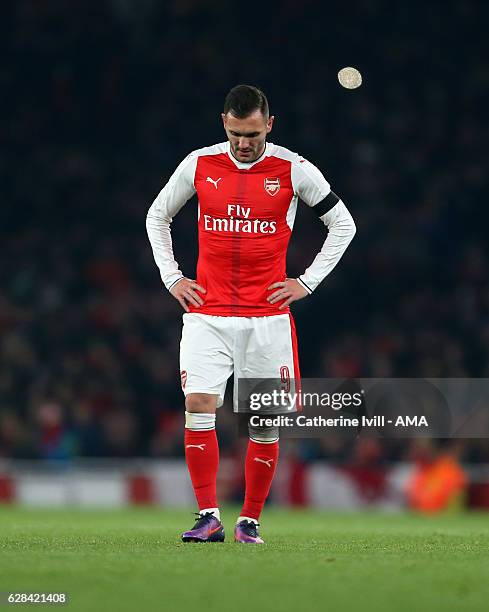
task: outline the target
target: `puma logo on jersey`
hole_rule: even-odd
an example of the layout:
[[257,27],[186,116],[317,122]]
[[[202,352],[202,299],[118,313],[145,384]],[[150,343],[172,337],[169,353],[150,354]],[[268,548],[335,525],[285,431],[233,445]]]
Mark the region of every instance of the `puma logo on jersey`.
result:
[[218,182],[223,179],[221,178],[223,177],[218,178],[217,180],[213,180],[211,177],[207,176],[206,181],[212,183],[215,187],[217,191],[218,186]]
[[204,446],[205,448],[206,444],[194,445],[195,444],[190,444],[185,446],[187,447],[185,448],[197,448],[203,451],[204,451]]
[[267,459],[269,460],[262,459],[258,457],[256,457],[255,456],[254,461],[260,462],[266,465],[270,468],[272,467],[273,459]]
[[187,372],[186,370],[182,370],[181,373],[181,385],[183,390],[184,390],[186,385],[187,379]]

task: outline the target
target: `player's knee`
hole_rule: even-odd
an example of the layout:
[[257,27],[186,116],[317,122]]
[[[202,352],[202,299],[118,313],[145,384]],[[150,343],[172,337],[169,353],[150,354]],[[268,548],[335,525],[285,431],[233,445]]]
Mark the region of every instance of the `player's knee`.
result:
[[196,393],[192,393],[187,395],[185,399],[185,405],[187,412],[202,413],[215,413],[217,406],[217,395]]
[[250,439],[256,442],[263,443],[271,443],[275,442],[279,440],[279,427],[252,426],[250,423],[248,426]]

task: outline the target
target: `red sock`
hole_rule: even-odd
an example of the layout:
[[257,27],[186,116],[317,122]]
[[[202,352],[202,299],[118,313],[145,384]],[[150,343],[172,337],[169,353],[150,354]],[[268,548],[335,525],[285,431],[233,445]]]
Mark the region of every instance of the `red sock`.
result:
[[192,483],[199,509],[212,508],[217,507],[216,483],[219,460],[219,448],[215,429],[207,430],[192,430],[185,428],[185,456]]
[[248,445],[245,466],[245,498],[243,507],[240,515],[258,520],[268,495],[275,471],[279,453],[279,441],[266,444],[258,443],[250,439]]

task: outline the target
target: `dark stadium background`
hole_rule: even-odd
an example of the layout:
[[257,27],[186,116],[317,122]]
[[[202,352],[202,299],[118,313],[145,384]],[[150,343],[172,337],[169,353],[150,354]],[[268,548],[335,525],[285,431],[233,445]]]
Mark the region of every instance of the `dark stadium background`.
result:
[[[219,114],[225,94],[235,83],[254,83],[266,91],[276,123],[270,140],[297,151],[318,165],[352,212],[359,231],[337,269],[310,298],[294,304],[303,376],[489,377],[488,215],[487,211],[489,72],[485,44],[489,7],[484,2],[398,3],[376,0],[335,4],[292,0],[258,6],[215,1],[110,0],[101,2],[21,0],[3,5],[0,26],[2,112],[0,116],[0,243],[0,458],[71,460],[78,457],[169,457],[182,455],[183,400],[179,386],[178,353],[182,312],[161,283],[145,231],[146,210],[178,163],[190,150],[224,140]],[[324,240],[324,228],[304,205],[299,210],[288,258],[288,275],[299,275],[312,260]],[[174,251],[185,275],[194,275],[196,256],[196,201],[190,201],[173,223]],[[303,460],[326,459],[352,463],[364,456],[349,444],[306,441],[293,449]],[[411,444],[385,441],[366,456],[376,464],[413,457]],[[238,454],[228,387],[227,403],[218,416],[223,454]],[[361,88],[350,92],[338,86],[337,71],[344,66],[357,66],[365,79]],[[489,462],[487,440],[474,440],[458,447],[465,462]]]

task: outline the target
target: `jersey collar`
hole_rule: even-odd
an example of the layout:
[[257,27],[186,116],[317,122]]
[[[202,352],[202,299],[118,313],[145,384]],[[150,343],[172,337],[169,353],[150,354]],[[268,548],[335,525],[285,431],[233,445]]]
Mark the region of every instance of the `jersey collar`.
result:
[[248,169],[252,167],[256,164],[262,161],[266,157],[270,155],[270,150],[273,145],[268,142],[265,143],[265,147],[263,152],[261,156],[252,162],[241,162],[236,159],[232,154],[229,141],[227,141],[226,145],[226,149],[228,156],[235,165],[240,169]]

